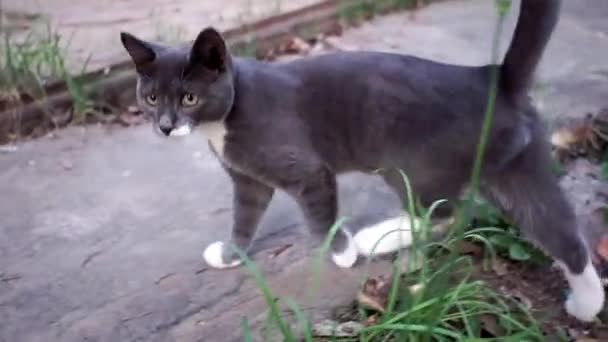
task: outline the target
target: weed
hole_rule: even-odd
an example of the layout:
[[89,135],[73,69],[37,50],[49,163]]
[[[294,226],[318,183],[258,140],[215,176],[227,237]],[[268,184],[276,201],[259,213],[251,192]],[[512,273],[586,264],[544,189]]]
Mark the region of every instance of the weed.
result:
[[18,104],[25,100],[37,100],[46,98],[45,86],[54,81],[63,81],[72,100],[74,112],[78,114],[86,113],[90,107],[90,101],[82,83],[78,81],[77,76],[81,75],[86,70],[86,62],[82,67],[80,73],[75,75],[67,69],[64,54],[64,47],[62,47],[59,35],[47,21],[41,25],[31,30],[25,37],[18,39],[13,37],[9,31],[2,32],[2,40],[0,44],[0,48],[3,52],[0,56],[0,92],[5,99],[8,94],[13,94],[11,103]]
[[153,10],[150,15],[153,19],[155,31],[154,39],[158,41],[163,43],[170,44],[180,43],[184,40],[186,36],[187,30],[183,27],[179,25],[167,25],[163,19],[162,21],[162,15],[163,14],[159,15]]

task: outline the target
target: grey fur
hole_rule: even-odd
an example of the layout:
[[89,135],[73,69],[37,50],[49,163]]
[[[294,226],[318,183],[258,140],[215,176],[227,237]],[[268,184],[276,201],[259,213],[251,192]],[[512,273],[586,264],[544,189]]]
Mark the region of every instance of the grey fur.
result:
[[[301,206],[311,230],[317,238],[322,239],[336,219],[337,204],[336,175],[343,172],[384,170],[381,176],[402,195],[403,182],[396,170],[402,169],[410,179],[414,192],[425,206],[438,199],[456,200],[467,183],[471,171],[488,94],[492,66],[470,67],[444,64],[411,56],[374,52],[336,53],[303,59],[284,64],[274,64],[230,57],[219,33],[209,28],[200,33],[192,48],[157,47],[123,32],[122,41],[134,60],[140,75],[138,97],[143,108],[158,122],[164,114],[174,127],[180,122],[201,123],[223,119],[227,128],[223,151],[217,151],[235,186],[233,243],[246,250],[275,188],[283,189],[294,197]],[[515,35],[500,71],[500,84],[482,175],[482,191],[534,241],[578,275],[589,260],[586,248],[580,237],[573,212],[550,169],[549,151],[540,120],[527,95],[533,73],[556,23],[561,3],[557,0],[523,0]],[[181,108],[178,101],[186,90],[206,100],[193,108]],[[142,100],[152,90],[159,96],[158,108],[151,108]],[[345,249],[345,236],[340,232],[332,245],[333,252]],[[445,206],[439,216],[450,215],[451,208]],[[153,62],[148,59],[147,48],[155,55]]]

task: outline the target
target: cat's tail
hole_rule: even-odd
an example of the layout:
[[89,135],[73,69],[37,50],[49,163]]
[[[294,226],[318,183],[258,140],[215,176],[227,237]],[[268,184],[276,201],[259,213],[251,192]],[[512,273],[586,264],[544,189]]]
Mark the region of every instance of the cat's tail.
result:
[[[420,218],[411,219],[407,214],[402,216],[394,217],[363,228],[356,233],[353,238],[358,252],[361,255],[368,257],[390,253],[411,246],[414,239],[412,232],[412,221],[416,227],[421,227],[422,221]],[[444,233],[451,220],[447,220],[431,226],[431,234]]]
[[561,0],[520,0],[520,11],[514,34],[500,70],[500,81],[501,89],[515,98],[526,96],[533,79],[535,71],[558,20],[561,6]]

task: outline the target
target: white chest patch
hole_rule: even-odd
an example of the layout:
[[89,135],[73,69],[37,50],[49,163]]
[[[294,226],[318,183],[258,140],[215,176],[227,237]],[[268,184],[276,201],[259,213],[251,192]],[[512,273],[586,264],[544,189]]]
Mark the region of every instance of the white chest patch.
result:
[[222,156],[224,149],[225,137],[227,130],[224,122],[220,121],[214,121],[216,122],[200,123],[199,127],[205,137],[210,143],[219,155]]

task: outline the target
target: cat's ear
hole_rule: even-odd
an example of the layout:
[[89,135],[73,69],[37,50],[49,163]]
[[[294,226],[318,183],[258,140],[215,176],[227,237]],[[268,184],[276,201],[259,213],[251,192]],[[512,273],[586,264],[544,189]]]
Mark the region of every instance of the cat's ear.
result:
[[189,59],[192,66],[202,66],[209,70],[218,72],[222,72],[226,70],[227,56],[227,50],[224,39],[219,32],[212,28],[206,28],[200,32],[192,46]]
[[156,56],[156,53],[152,45],[130,34],[125,32],[120,32],[121,40],[123,45],[131,57],[134,63],[137,70],[140,70],[147,65],[155,60]]

